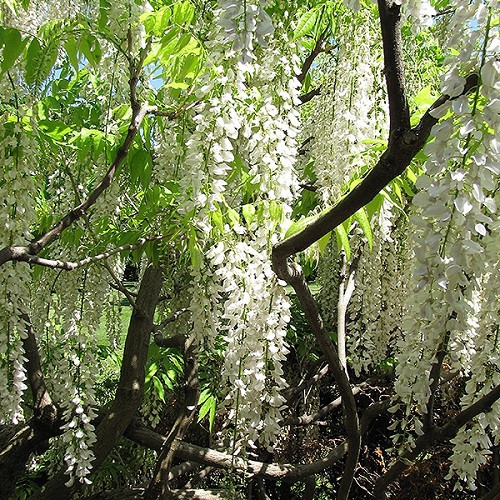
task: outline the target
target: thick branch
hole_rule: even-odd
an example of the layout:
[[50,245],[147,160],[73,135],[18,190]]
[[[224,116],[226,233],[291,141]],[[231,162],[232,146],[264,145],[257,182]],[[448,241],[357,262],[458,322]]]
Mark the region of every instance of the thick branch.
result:
[[347,268],[347,259],[344,254],[342,273],[342,279],[340,284],[339,295],[337,305],[337,342],[340,362],[347,374],[346,336],[346,315],[348,305],[355,287],[355,274],[359,260],[360,255],[358,255],[351,265],[349,271]]
[[344,416],[344,425],[347,434],[348,450],[348,455],[343,476],[340,485],[337,498],[345,500],[348,496],[359,455],[361,443],[361,437],[359,429],[359,423],[355,401],[348,379],[347,374],[341,365],[337,351],[324,327],[321,316],[308,286],[301,271],[296,272],[292,275],[288,275],[285,279],[294,289],[300,302],[309,324],[318,344],[325,355],[333,375],[337,383],[338,389],[341,396]]
[[26,336],[23,340],[23,345],[26,359],[27,359],[25,366],[32,395],[35,415],[43,415],[54,421],[57,412],[47,389],[41,366],[41,362],[37,342],[29,316],[22,313],[21,318],[25,323],[25,330]]
[[433,364],[429,375],[430,387],[430,393],[429,400],[427,404],[426,413],[423,426],[424,431],[430,430],[434,423],[434,404],[437,390],[441,382],[441,371],[444,360],[447,353],[448,343],[450,336],[450,332],[446,331],[444,340],[439,345],[437,350],[436,359]]
[[[439,121],[432,116],[431,112],[451,99],[446,95],[439,98],[422,117],[418,125],[389,144],[388,149],[384,152],[375,166],[365,178],[342,200],[301,231],[275,245],[272,255],[274,268],[278,276],[286,281],[286,277],[294,271],[286,264],[286,259],[292,255],[304,250],[346,220],[361,208],[367,204],[390,182],[404,172],[415,156],[425,144],[430,134],[432,127]],[[477,74],[471,74],[467,79],[462,95],[466,94],[477,86],[478,78]]]
[[461,427],[478,415],[488,410],[500,397],[500,386],[497,386],[491,391],[476,402],[453,417],[446,424],[441,427],[434,427],[416,439],[414,448],[404,453],[400,459],[382,476],[376,481],[374,493],[376,498],[384,498],[387,486],[393,481],[400,477],[403,471],[425,450],[441,441],[449,440],[455,436]]
[[[330,451],[325,457],[310,464],[303,464],[297,465],[291,464],[265,463],[252,460],[246,460],[207,448],[204,448],[181,441],[175,457],[190,462],[195,462],[209,466],[239,470],[251,475],[273,480],[297,481],[321,472],[342,458],[347,451],[347,444],[345,441]],[[135,419],[123,435],[129,439],[143,446],[157,451],[161,449],[167,438],[144,426],[138,419]],[[389,399],[383,402],[370,405],[365,411],[361,419],[361,429],[363,433],[367,431],[370,423],[382,412],[389,408],[392,403]]]
[[299,96],[299,98],[301,102],[301,104],[304,104],[312,100],[315,96],[320,95],[321,91],[321,87],[317,87],[304,94]]
[[402,50],[400,5],[396,2],[392,0],[378,0],[379,14],[381,27],[384,57],[384,66],[389,104],[390,124],[390,142],[394,134],[400,134],[410,129],[410,116],[405,87],[404,74],[404,68]]

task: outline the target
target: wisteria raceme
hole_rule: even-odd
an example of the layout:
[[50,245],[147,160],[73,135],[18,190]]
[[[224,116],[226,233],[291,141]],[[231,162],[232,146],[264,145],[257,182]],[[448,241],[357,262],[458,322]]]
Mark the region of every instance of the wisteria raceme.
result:
[[346,329],[347,350],[351,366],[357,375],[361,372],[369,373],[384,360],[393,356],[393,344],[401,335],[401,318],[404,313],[404,299],[408,294],[410,279],[408,272],[405,223],[401,220],[394,222],[395,217],[390,210],[390,203],[386,199],[377,221],[374,222],[374,234],[373,249],[369,249],[366,243],[360,243],[360,247],[357,251],[361,252],[355,275],[355,289],[348,307],[348,319]]
[[[37,157],[35,140],[28,134],[23,110],[19,110],[15,121],[8,120],[8,115],[1,115],[0,121],[0,241],[18,245],[26,244],[31,238],[31,226],[36,218],[34,198],[36,182],[33,175],[34,163]],[[29,287],[31,278],[29,266],[24,263],[14,263],[0,269],[2,292],[0,296],[0,350],[1,388],[0,419],[3,423],[10,422],[17,423],[24,420],[24,412],[21,404],[24,398],[24,393],[27,388],[24,349],[22,343],[26,335],[25,317],[30,311],[29,299],[30,295]]]
[[415,31],[432,26],[433,22],[433,17],[436,13],[436,11],[429,0],[404,0],[404,1],[397,2],[403,5],[403,18],[409,18],[411,23],[412,30]]
[[[469,377],[465,400],[470,404],[472,394],[480,386],[486,393],[498,377],[498,369],[486,372],[478,366],[484,366],[485,349],[492,331],[491,323],[479,329],[477,321],[486,302],[480,291],[492,265],[491,254],[484,249],[492,228],[496,204],[492,196],[498,181],[498,141],[491,131],[498,129],[499,114],[492,109],[498,77],[490,28],[490,14],[484,5],[480,2],[459,6],[454,14],[457,30],[463,20],[463,9],[473,10],[479,28],[465,36],[470,45],[458,45],[462,50],[457,58],[449,60],[450,69],[443,79],[443,93],[457,96],[464,84],[463,71],[471,69],[470,55],[476,46],[477,68],[482,77],[478,89],[472,97],[461,96],[436,112],[446,118],[433,128],[434,141],[425,148],[429,158],[425,166],[426,173],[417,180],[420,191],[413,200],[420,213],[411,218],[416,231],[413,246],[417,264],[415,269],[416,289],[410,300],[410,308],[404,336],[400,341],[395,389],[400,400],[405,402],[408,416],[411,404],[416,404],[420,415],[426,415],[430,393],[430,367],[436,362],[438,350],[447,352],[449,363]],[[494,420],[491,429],[495,429],[497,418],[493,408],[493,417],[483,416],[471,427],[463,429],[454,440],[456,457],[452,458],[452,471],[472,486],[478,466],[484,462],[483,452],[489,445],[487,433],[490,417]],[[471,430],[479,421],[483,424],[478,442]],[[464,451],[477,450],[474,460],[463,460]],[[414,415],[413,424],[418,435],[421,426],[420,417]]]
[[375,160],[369,156],[369,140],[377,137],[382,129],[386,128],[383,94],[378,85],[382,69],[381,60],[373,54],[375,37],[378,36],[378,26],[371,23],[369,15],[363,10],[356,15],[365,21],[354,28],[358,31],[353,37],[353,25],[339,23],[337,36],[338,44],[326,61],[327,75],[321,93],[312,105],[314,110],[310,125],[313,138],[310,154],[314,160],[318,186],[324,203],[330,204],[336,200],[348,179],[363,166]]
[[0,277],[2,281],[2,294],[0,298],[0,365],[1,375],[0,388],[2,396],[0,404],[0,423],[5,424],[11,422],[15,424],[24,421],[24,413],[22,405],[27,381],[24,352],[22,342],[26,335],[26,325],[21,315],[26,314],[28,305],[30,272],[26,264],[20,263],[0,270]]
[[[274,276],[269,259],[270,249],[283,216],[292,213],[288,205],[293,200],[298,184],[294,170],[297,128],[299,124],[297,110],[298,84],[294,78],[298,71],[296,59],[275,61],[275,41],[267,40],[273,31],[268,25],[268,15],[259,7],[248,4],[244,13],[243,4],[233,3],[226,11],[222,3],[220,23],[224,30],[219,33],[227,47],[226,57],[235,62],[235,69],[214,66],[215,84],[207,84],[202,92],[219,89],[199,111],[195,119],[196,129],[188,141],[184,172],[199,172],[185,178],[191,187],[191,200],[187,207],[199,207],[196,224],[200,231],[199,243],[205,240],[212,229],[221,229],[217,214],[223,206],[228,204],[226,179],[236,155],[249,166],[249,182],[258,194],[243,221],[236,221],[234,214],[230,224],[225,224],[219,242],[208,249],[201,273],[195,271],[191,312],[196,332],[209,344],[221,333],[227,345],[222,371],[223,392],[226,396],[225,409],[229,409],[229,422],[234,424],[233,436],[228,436],[234,453],[243,453],[247,445],[254,446],[258,439],[265,444],[271,444],[276,435],[284,400],[279,392],[286,386],[281,365],[287,352],[285,341],[285,327],[289,320],[289,304]],[[269,49],[256,49],[254,42],[269,44]],[[252,99],[257,105],[247,107],[245,99]],[[197,167],[201,160],[204,165],[203,172]],[[278,76],[275,68],[282,67]]]

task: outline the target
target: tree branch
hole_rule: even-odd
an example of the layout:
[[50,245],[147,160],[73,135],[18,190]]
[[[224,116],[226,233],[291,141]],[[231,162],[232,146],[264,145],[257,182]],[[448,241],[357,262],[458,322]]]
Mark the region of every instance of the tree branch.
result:
[[450,337],[450,331],[445,331],[445,337],[439,345],[437,350],[436,359],[431,368],[429,376],[430,386],[430,394],[426,409],[426,415],[424,416],[423,429],[425,433],[433,427],[434,421],[434,407],[436,392],[441,382],[441,372],[443,363],[448,350],[448,344]]
[[[152,241],[160,241],[168,236],[154,236],[156,237],[141,238],[134,244],[123,245],[116,248],[75,262],[58,260],[59,259],[47,259],[26,253],[22,253],[14,260],[26,262],[32,264],[55,269],[62,269],[67,271],[71,271],[100,261],[105,260],[112,256],[124,251],[131,251],[142,247],[146,243]],[[23,247],[15,247],[18,248],[25,248]]]
[[316,383],[328,373],[328,363],[324,364],[325,362],[325,357],[321,356],[313,365],[309,370],[307,374],[297,386],[288,388],[283,394],[288,401],[288,405],[290,404],[290,400],[296,397],[300,392],[305,390],[312,385]]
[[304,94],[298,97],[300,98],[301,104],[304,104],[310,101],[316,96],[321,94],[321,87],[317,87]]
[[400,4],[392,0],[378,0],[379,15],[382,35],[382,41],[384,56],[384,66],[389,104],[390,124],[390,143],[395,134],[400,134],[405,132],[410,129],[410,116],[405,87],[403,57],[402,52]]
[[30,318],[27,314],[23,314],[19,317],[25,322],[25,330],[26,336],[23,340],[23,345],[27,361],[25,365],[33,400],[35,417],[40,418],[50,424],[52,424],[57,420],[58,412],[47,389],[42,370],[40,357],[37,343]]
[[376,481],[374,492],[375,498],[385,498],[385,491],[388,485],[396,479],[401,476],[402,472],[425,450],[441,441],[449,440],[455,436],[461,427],[478,415],[488,410],[500,397],[500,386],[497,386],[487,394],[473,404],[450,419],[446,424],[441,427],[434,427],[424,434],[418,437],[413,448],[402,455],[398,461],[396,461],[388,471]]
[[120,279],[116,275],[107,262],[103,262],[103,266],[109,274],[115,283],[117,289],[123,293],[129,302],[130,306],[140,315],[144,315],[144,313],[138,306],[134,297],[124,285]]
[[174,457],[184,435],[192,421],[196,410],[200,392],[198,377],[197,346],[194,337],[187,341],[184,350],[185,380],[184,393],[178,405],[178,416],[172,428],[163,445],[157,461],[157,465],[151,482],[143,497],[147,500],[155,500],[158,498],[166,498],[172,494],[169,485],[169,476],[170,470]]
[[[432,128],[439,120],[431,115],[433,111],[450,100],[450,96],[444,95],[437,100],[422,117],[418,125],[390,143],[387,150],[383,153],[375,166],[362,181],[343,199],[299,232],[280,242],[273,247],[272,258],[275,271],[280,278],[286,281],[286,277],[291,275],[293,280],[294,269],[287,265],[286,259],[294,254],[304,250],[341,224],[357,211],[368,203],[391,181],[402,174],[415,156],[425,144],[430,134]],[[477,86],[478,78],[477,74],[472,74],[467,77],[465,86],[461,95],[465,95]]]
[[[320,409],[316,412],[312,414],[304,415],[297,417],[288,418],[283,421],[283,425],[296,426],[305,426],[310,425],[325,416],[332,411],[342,405],[342,398],[338,397]],[[352,392],[354,396],[360,393],[367,384],[361,384],[361,385],[353,387]]]
[[[424,115],[417,126],[410,130],[409,113],[404,84],[400,26],[400,7],[389,0],[378,0],[384,50],[384,59],[390,114],[390,130],[388,148],[381,156],[376,165],[360,183],[341,201],[302,230],[274,246],[272,253],[273,269],[278,277],[294,288],[313,332],[329,363],[343,399],[344,423],[348,435],[349,453],[337,498],[347,498],[352,481],[359,454],[360,438],[355,402],[345,372],[340,364],[337,352],[324,328],[319,312],[299,266],[287,263],[289,257],[307,248],[331,231],[368,203],[391,181],[402,173],[427,141],[432,127],[438,121],[431,113],[435,108],[449,100],[449,96],[442,96]],[[477,85],[478,75],[470,75],[462,93],[464,94]]]
[[[204,448],[181,441],[175,457],[188,462],[196,462],[208,466],[239,470],[251,475],[272,480],[286,480],[292,482],[301,480],[314,474],[320,473],[342,458],[347,451],[347,442],[345,441],[330,451],[325,457],[310,464],[291,464],[267,463],[251,460],[247,460],[207,448]],[[123,435],[136,443],[153,450],[160,451],[167,438],[148,428],[138,419],[134,419]],[[388,399],[382,402],[370,405],[365,411],[361,419],[361,431],[365,433],[373,419],[391,406],[392,401]]]
[[343,265],[341,273],[342,277],[339,289],[339,295],[337,305],[337,343],[340,362],[347,374],[346,336],[346,314],[348,305],[355,287],[355,275],[361,254],[357,254],[348,271],[347,266],[347,258],[344,254],[343,261]]
[[81,218],[95,203],[102,194],[111,184],[119,168],[127,156],[131,145],[139,129],[144,118],[148,113],[156,110],[156,107],[147,105],[141,105],[137,102],[135,93],[140,73],[142,69],[142,65],[138,63],[137,68],[131,63],[134,72],[131,77],[130,82],[130,99],[132,107],[132,116],[126,137],[116,154],[115,159],[100,183],[87,199],[69,212],[56,224],[48,231],[33,242],[27,247],[4,247],[0,252],[0,266],[11,260],[24,260],[28,255],[35,256],[44,248],[60,236],[63,231],[77,220]]
[[328,26],[320,35],[313,49],[304,62],[301,69],[301,73],[297,77],[297,79],[302,85],[308,72],[317,56],[325,50],[323,44],[329,29]]
[[325,356],[335,379],[341,396],[344,416],[344,425],[347,434],[348,450],[348,455],[337,498],[345,500],[348,496],[359,455],[361,443],[361,437],[359,429],[359,423],[355,401],[346,373],[340,362],[337,350],[333,344],[328,333],[324,327],[321,316],[309,288],[299,267],[286,265],[286,269],[293,270],[284,275],[278,275],[294,288],[309,324],[318,344]]
[[154,330],[155,331],[160,331],[164,329],[167,325],[178,320],[181,315],[187,312],[189,312],[189,308],[182,308],[174,313],[163,321],[163,322],[158,325],[155,325]]

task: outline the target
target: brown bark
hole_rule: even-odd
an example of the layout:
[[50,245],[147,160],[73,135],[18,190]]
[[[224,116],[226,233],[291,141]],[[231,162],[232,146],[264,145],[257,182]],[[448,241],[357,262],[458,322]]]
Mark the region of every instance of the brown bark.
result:
[[[291,464],[267,463],[235,457],[229,454],[206,448],[201,447],[181,441],[176,453],[176,458],[190,462],[196,462],[208,466],[239,470],[252,475],[272,480],[283,480],[291,482],[300,481],[315,474],[320,473],[342,458],[347,451],[347,442],[345,441],[328,453],[325,457],[310,464]],[[134,420],[124,434],[127,438],[150,449],[160,451],[167,438],[146,427],[138,420]],[[364,412],[360,422],[360,433],[366,433],[370,424],[381,412],[388,410],[392,401],[388,400],[370,405]]]
[[13,425],[8,425],[0,426],[0,498],[3,499],[11,498],[15,490],[16,483],[20,476],[26,469],[26,465],[32,454],[38,450],[43,450],[47,444],[49,439],[57,434],[58,430],[51,427],[45,426],[38,419],[32,419],[30,422]]

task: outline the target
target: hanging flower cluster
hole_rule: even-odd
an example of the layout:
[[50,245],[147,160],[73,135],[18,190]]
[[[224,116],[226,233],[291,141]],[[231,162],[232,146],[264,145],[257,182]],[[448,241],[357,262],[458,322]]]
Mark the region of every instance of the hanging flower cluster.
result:
[[[468,377],[464,406],[487,392],[498,378],[498,368],[485,369],[489,364],[478,366],[491,351],[488,347],[495,337],[495,325],[499,322],[488,306],[487,323],[477,324],[484,303],[480,292],[498,258],[484,249],[491,236],[496,205],[493,195],[498,185],[498,141],[493,132],[500,124],[497,101],[498,89],[498,64],[495,58],[497,43],[491,32],[491,14],[482,2],[468,3],[459,2],[451,23],[461,34],[453,37],[449,44],[460,50],[458,56],[449,60],[449,70],[443,79],[442,92],[453,97],[459,95],[466,80],[460,75],[475,68],[481,75],[479,87],[471,97],[461,96],[437,109],[434,116],[445,118],[433,128],[434,141],[425,148],[429,158],[425,165],[425,172],[416,182],[420,191],[412,200],[418,211],[411,219],[414,228],[413,249],[417,263],[414,274],[417,284],[410,301],[408,317],[404,324],[404,336],[400,341],[395,389],[399,398],[406,406],[407,423],[411,421],[418,435],[421,431],[421,415],[426,415],[430,392],[430,371],[440,351],[447,352],[447,363]],[[472,485],[483,451],[489,443],[485,433],[489,427],[493,433],[498,423],[496,417],[482,416],[472,427],[482,424],[481,439],[466,442],[472,435],[470,428],[462,430],[454,441],[457,456],[452,459],[454,472]],[[477,460],[461,460],[464,450],[477,450]],[[476,30],[470,30],[469,18],[478,24]],[[411,415],[415,404],[418,413]]]
[[361,254],[355,275],[355,288],[348,309],[348,318],[346,325],[347,352],[349,357],[349,364],[358,376],[361,371],[369,373],[381,362],[393,354],[392,349],[394,342],[401,334],[401,318],[404,313],[404,299],[408,294],[408,257],[406,249],[406,229],[403,217],[392,226],[395,217],[392,213],[389,201],[385,200],[378,217],[374,224],[373,241],[373,248],[370,250],[365,243],[361,243]]
[[412,31],[416,32],[423,28],[431,27],[433,22],[433,16],[437,13],[429,0],[407,0],[404,2],[400,2],[403,7],[403,19],[405,20],[409,19],[411,23]]
[[[213,345],[217,335],[222,335],[226,345],[222,372],[223,392],[226,397],[224,408],[230,408],[228,426],[224,434],[230,433],[231,448],[235,454],[259,440],[269,445],[276,436],[284,399],[279,393],[285,386],[281,364],[288,352],[285,342],[285,327],[289,320],[289,304],[272,271],[269,256],[271,246],[276,240],[276,231],[285,215],[291,215],[290,205],[298,185],[294,169],[299,121],[296,109],[299,85],[294,76],[298,72],[296,56],[284,57],[274,46],[283,42],[268,40],[274,31],[262,6],[235,2],[230,5],[221,4],[220,26],[214,38],[222,42],[226,52],[213,56],[212,77],[197,93],[209,97],[198,109],[194,121],[197,127],[187,142],[187,150],[182,168],[187,175],[180,182],[190,197],[186,201],[186,210],[198,210],[194,222],[199,231],[192,239],[200,249],[210,240],[210,245],[199,269],[194,271],[191,310],[195,331],[209,345]],[[241,214],[232,209],[246,198],[252,193],[251,202],[245,204]],[[229,67],[219,64],[224,58],[230,63]],[[260,44],[258,51],[255,42]]]
[[315,172],[320,193],[324,203],[332,203],[339,195],[343,186],[353,174],[374,161],[375,157],[370,159],[366,154],[369,150],[368,140],[380,135],[380,131],[386,128],[386,124],[384,91],[380,85],[383,80],[382,69],[382,57],[374,54],[379,27],[374,22],[369,10],[363,10],[356,14],[360,23],[339,23],[335,37],[335,47],[330,56],[333,60],[333,65],[327,61],[325,80],[322,84],[320,95],[316,97],[309,126],[312,139],[310,153],[315,162]]
[[[36,146],[31,136],[26,133],[25,126],[30,123],[29,116],[24,116],[23,109],[17,109],[15,121],[9,120],[7,114],[0,116],[0,241],[14,245],[24,245],[31,239],[31,225],[36,218],[34,206],[35,190],[33,167],[37,157]],[[0,419],[3,423],[10,421],[14,423],[25,420],[21,405],[26,388],[26,382],[24,350],[22,342],[26,335],[26,325],[22,316],[29,313],[30,284],[31,276],[29,266],[23,262],[1,267],[0,274],[2,292],[0,296],[0,408]]]
[[[95,339],[98,333],[101,317],[106,315],[106,308],[111,306],[111,298],[106,276],[98,267],[74,271],[63,275],[46,272],[35,282],[31,307],[40,320],[35,323],[37,331],[44,332],[39,338],[47,384],[51,393],[58,395],[63,406],[63,433],[60,439],[64,446],[64,460],[67,466],[68,484],[76,480],[89,484],[88,476],[91,469],[94,456],[91,447],[95,440],[95,430],[92,421],[96,416],[94,409],[96,405],[94,368],[98,362],[95,356]],[[70,260],[65,250],[62,250],[63,256]],[[50,290],[47,298],[46,290]]]

